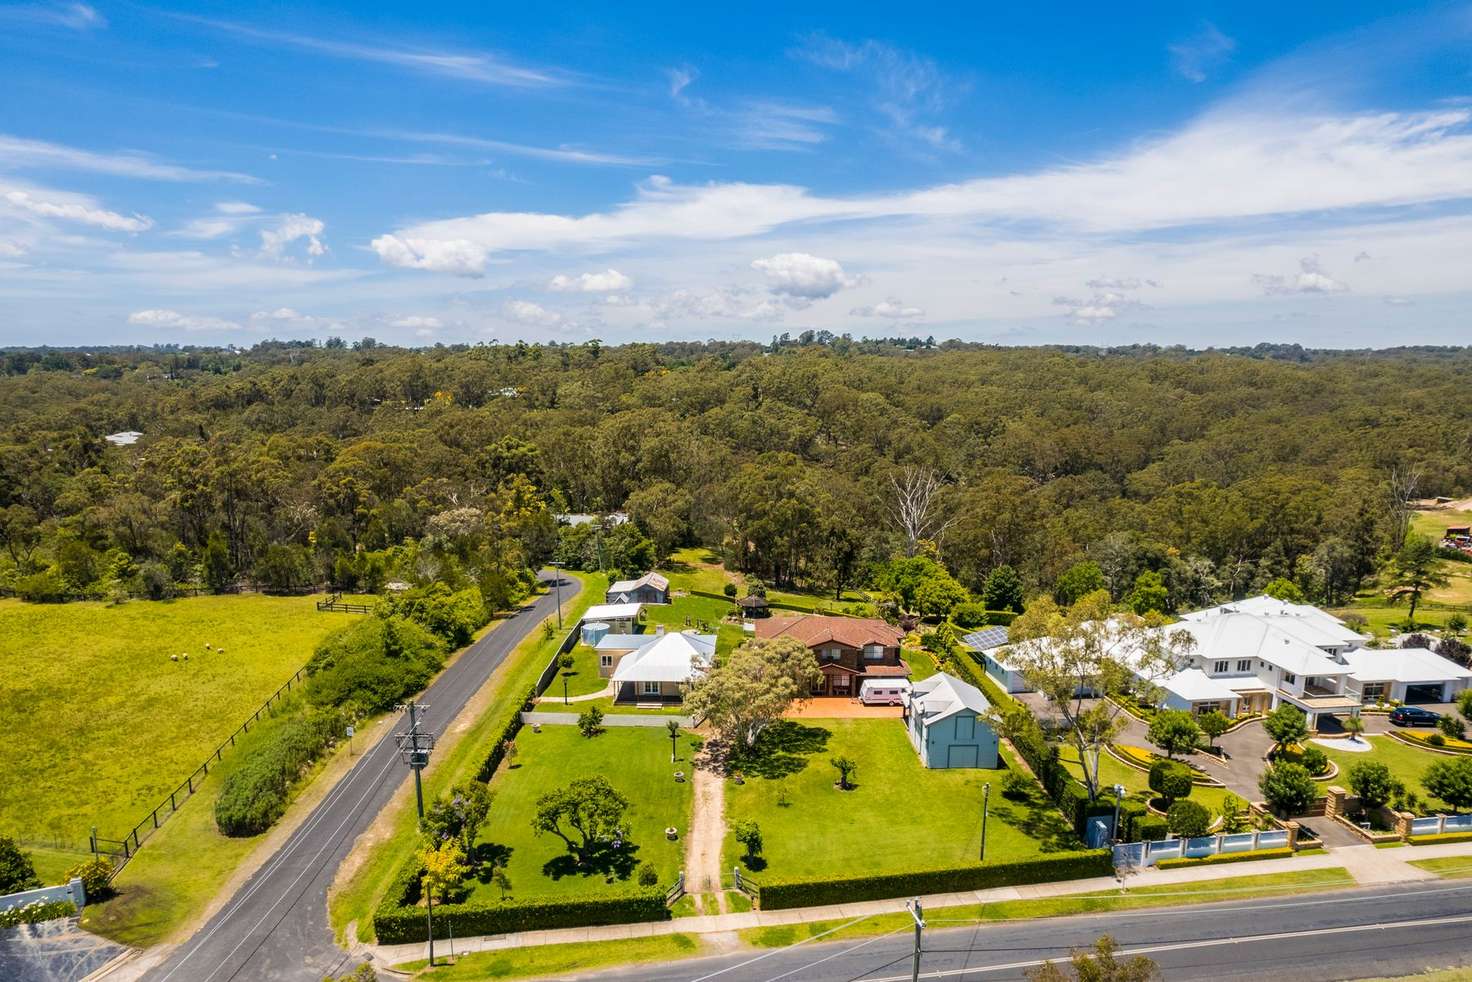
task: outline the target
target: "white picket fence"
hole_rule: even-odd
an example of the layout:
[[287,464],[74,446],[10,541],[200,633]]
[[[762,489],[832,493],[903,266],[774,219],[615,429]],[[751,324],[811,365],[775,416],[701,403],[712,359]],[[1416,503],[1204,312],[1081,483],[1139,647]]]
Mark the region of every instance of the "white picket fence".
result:
[[1271,830],[1231,834],[1211,835],[1188,839],[1174,839],[1120,844],[1113,847],[1115,867],[1135,868],[1153,866],[1161,860],[1187,858],[1200,858],[1226,853],[1236,853],[1286,847],[1289,841],[1287,830]]
[[1472,814],[1446,816],[1442,815],[1416,818],[1411,821],[1411,835],[1421,835],[1440,834],[1450,832],[1472,831]]

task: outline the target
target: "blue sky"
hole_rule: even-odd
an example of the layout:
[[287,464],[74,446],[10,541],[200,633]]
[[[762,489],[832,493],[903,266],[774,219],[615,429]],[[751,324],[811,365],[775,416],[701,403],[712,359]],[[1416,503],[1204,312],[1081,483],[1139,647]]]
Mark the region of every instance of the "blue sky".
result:
[[1008,343],[1181,343],[1197,346],[1283,341],[1333,347],[1466,342],[1472,227],[1472,10],[1467,5],[1291,4],[1012,5],[983,10],[837,6],[644,4],[311,6],[240,3],[173,6],[0,1],[0,306],[0,343],[248,343],[267,337],[371,336],[397,342],[767,337],[812,328],[863,335],[919,334]]

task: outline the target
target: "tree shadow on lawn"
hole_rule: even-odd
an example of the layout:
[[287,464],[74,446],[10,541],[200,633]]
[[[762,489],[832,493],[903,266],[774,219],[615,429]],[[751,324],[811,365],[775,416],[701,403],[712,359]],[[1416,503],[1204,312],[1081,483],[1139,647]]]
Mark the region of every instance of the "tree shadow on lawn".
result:
[[1014,828],[1039,844],[1042,853],[1072,851],[1083,848],[1072,827],[1057,810],[1056,806],[1038,789],[1030,789],[1025,799],[1013,800],[1002,796],[999,801],[994,795],[990,810],[991,816]]
[[486,842],[477,844],[470,859],[473,865],[475,878],[482,884],[489,883],[497,867],[507,867],[514,849],[504,845]]
[[732,756],[730,766],[747,774],[768,779],[780,779],[799,772],[809,765],[807,756],[825,751],[832,732],[822,727],[805,725],[791,720],[779,720],[766,727],[758,737],[755,746]]
[[611,843],[601,843],[587,853],[586,861],[580,864],[577,856],[570,852],[565,852],[547,861],[542,868],[542,873],[555,881],[567,876],[589,877],[600,876],[608,880],[628,880],[637,866],[636,854],[640,847],[636,844],[625,841],[620,849],[614,849]]

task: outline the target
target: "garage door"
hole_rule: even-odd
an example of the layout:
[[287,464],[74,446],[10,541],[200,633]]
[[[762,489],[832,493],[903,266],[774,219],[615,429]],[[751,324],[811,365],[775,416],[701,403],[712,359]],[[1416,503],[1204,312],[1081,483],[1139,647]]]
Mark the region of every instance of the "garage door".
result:
[[1429,684],[1408,685],[1406,689],[1406,703],[1435,703],[1443,701],[1443,684],[1439,683]]
[[952,745],[949,749],[948,768],[978,768],[979,750],[977,745]]

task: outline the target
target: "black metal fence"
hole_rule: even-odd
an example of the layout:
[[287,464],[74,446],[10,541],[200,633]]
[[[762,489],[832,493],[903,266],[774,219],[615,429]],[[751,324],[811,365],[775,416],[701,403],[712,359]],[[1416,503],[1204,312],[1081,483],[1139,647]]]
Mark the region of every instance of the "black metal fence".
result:
[[179,785],[120,840],[99,836],[95,828],[91,832],[89,846],[93,855],[107,855],[113,859],[113,870],[110,878],[115,877],[149,837],[191,797],[208,776],[211,766],[220,763],[225,751],[234,746],[238,738],[249,732],[250,727],[258,723],[271,707],[286,696],[294,686],[299,686],[306,674],[306,667],[298,671],[279,688]]

